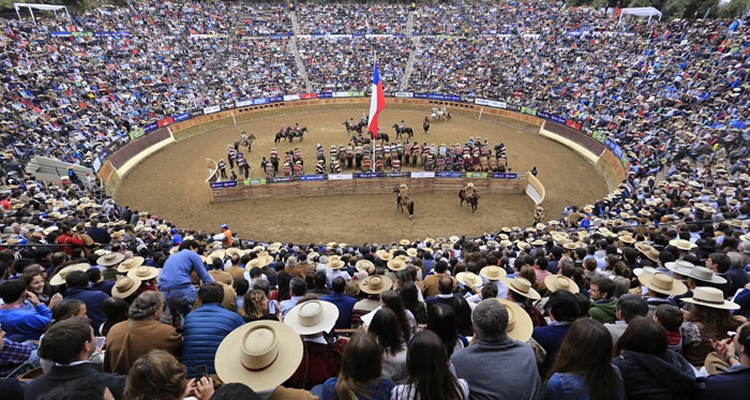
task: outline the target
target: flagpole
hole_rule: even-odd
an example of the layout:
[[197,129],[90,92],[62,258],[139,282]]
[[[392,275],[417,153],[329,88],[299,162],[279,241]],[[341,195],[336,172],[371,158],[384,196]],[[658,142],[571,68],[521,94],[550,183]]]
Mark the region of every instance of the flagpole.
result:
[[[373,144],[371,149],[372,153],[372,172],[375,172],[376,164],[375,156],[375,152],[376,140],[373,140]],[[373,71],[377,63],[377,55],[373,47],[372,51],[373,61]],[[376,89],[374,83],[371,87],[373,94],[370,95],[375,96],[375,91]],[[380,128],[376,126],[376,131],[374,134],[376,138],[379,138],[379,132],[376,132]],[[373,136],[371,133],[371,139]],[[379,118],[378,121],[379,124]]]

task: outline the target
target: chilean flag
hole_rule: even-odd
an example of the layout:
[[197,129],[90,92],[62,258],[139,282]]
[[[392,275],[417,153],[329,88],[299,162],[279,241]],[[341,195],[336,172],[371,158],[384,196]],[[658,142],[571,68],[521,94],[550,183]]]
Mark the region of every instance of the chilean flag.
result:
[[371,99],[369,114],[369,124],[368,129],[371,133],[374,140],[378,135],[378,116],[385,106],[386,102],[381,79],[380,78],[378,66],[376,62],[374,70]]

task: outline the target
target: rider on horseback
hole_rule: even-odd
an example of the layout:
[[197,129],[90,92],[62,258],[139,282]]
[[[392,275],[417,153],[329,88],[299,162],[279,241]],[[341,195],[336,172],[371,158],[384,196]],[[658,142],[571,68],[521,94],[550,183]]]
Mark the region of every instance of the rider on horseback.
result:
[[401,199],[404,198],[408,198],[409,196],[410,191],[408,187],[405,183],[402,183],[399,188],[397,197],[396,204],[401,204]]
[[477,192],[474,187],[474,183],[472,182],[468,182],[464,190],[466,198],[470,198],[470,197],[475,195]]

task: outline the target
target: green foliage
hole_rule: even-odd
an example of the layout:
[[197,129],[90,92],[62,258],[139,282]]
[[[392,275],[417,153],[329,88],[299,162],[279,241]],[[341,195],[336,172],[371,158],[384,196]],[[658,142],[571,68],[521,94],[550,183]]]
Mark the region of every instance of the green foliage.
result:
[[628,7],[649,7],[653,5],[652,1],[650,0],[632,0],[628,3]]
[[746,9],[750,0],[732,0],[730,3],[720,10],[719,15],[721,18],[734,19],[742,17]]

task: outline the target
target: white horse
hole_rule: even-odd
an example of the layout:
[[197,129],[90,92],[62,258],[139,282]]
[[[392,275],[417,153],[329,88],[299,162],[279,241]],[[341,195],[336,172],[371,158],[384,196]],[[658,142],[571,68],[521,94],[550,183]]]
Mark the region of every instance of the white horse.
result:
[[441,106],[443,107],[433,107],[432,109],[432,113],[431,115],[433,119],[442,120],[444,119],[449,120],[451,119],[450,113],[447,111],[447,107],[445,106]]

